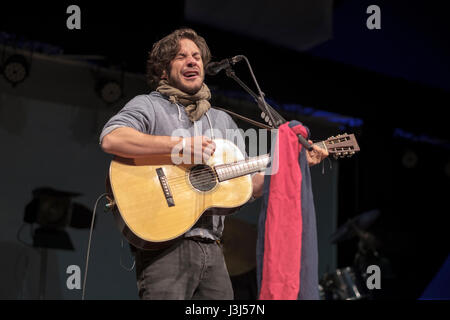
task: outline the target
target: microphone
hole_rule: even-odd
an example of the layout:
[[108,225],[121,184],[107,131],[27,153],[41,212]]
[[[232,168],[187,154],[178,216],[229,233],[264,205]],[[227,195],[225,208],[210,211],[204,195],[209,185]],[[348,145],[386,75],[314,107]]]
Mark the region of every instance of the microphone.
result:
[[208,64],[205,70],[206,74],[209,75],[214,75],[218,74],[221,70],[225,69],[235,64],[243,59],[243,56],[239,55],[231,58],[224,59],[218,62],[212,62]]

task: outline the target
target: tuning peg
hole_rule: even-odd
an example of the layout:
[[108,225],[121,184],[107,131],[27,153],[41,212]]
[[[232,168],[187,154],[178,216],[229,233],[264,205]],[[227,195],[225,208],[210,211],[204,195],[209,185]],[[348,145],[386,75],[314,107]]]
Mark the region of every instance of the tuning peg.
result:
[[261,118],[267,123],[272,126],[272,122],[269,117],[269,116],[264,113],[266,112],[262,112],[261,114]]

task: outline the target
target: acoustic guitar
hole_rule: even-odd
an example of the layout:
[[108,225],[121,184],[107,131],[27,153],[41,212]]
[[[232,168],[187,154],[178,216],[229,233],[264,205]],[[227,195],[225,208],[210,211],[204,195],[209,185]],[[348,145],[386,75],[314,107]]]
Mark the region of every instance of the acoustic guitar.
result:
[[[228,140],[215,139],[216,149],[214,153],[205,164],[186,164],[174,165],[170,155],[159,155],[146,158],[137,158],[133,159],[116,157],[111,162],[107,187],[113,195],[114,215],[121,231],[128,241],[136,247],[144,249],[155,249],[180,237],[192,227],[206,210],[210,208],[234,208],[245,204],[250,198],[252,194],[252,183],[250,174],[264,170],[270,164],[270,154],[246,159],[237,146]],[[328,150],[329,154],[337,158],[350,156],[359,151],[359,147],[353,134],[345,134],[334,137],[314,144]]]

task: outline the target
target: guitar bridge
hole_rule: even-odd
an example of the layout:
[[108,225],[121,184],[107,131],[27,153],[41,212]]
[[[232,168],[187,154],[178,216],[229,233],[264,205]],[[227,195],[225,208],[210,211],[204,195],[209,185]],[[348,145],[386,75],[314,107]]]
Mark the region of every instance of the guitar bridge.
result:
[[174,200],[172,194],[168,185],[167,177],[166,177],[162,168],[157,168],[156,170],[162,189],[167,202],[169,208],[170,207],[175,206]]

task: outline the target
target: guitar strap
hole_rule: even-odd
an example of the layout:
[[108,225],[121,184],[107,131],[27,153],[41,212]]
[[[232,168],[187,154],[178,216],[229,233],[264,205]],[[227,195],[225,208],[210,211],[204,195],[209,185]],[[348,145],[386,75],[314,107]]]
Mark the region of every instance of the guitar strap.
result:
[[271,126],[269,126],[267,125],[256,121],[248,118],[244,116],[240,115],[236,113],[223,108],[217,107],[215,106],[214,108],[225,112],[240,119],[258,127],[270,130],[275,128]]

